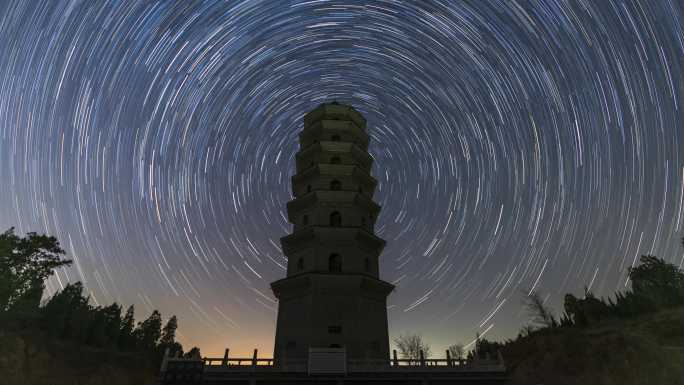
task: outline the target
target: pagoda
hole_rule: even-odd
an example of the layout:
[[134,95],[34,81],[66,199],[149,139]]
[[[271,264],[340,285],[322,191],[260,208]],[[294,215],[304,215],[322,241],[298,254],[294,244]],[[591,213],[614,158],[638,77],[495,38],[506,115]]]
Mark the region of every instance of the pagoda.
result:
[[421,350],[418,357],[398,358],[396,350],[389,354],[389,346],[386,299],[395,287],[379,278],[379,257],[386,243],[374,234],[374,227],[381,207],[372,200],[377,182],[370,174],[373,158],[368,154],[369,137],[366,131],[366,121],[353,107],[332,102],[320,105],[304,116],[304,127],[299,136],[300,149],[296,155],[296,173],[292,178],[292,193],[294,197],[287,205],[288,219],[293,225],[292,233],[281,239],[282,249],[288,260],[286,277],[272,283],[271,287],[278,300],[278,309],[274,353],[273,358],[259,358],[257,348],[251,357],[230,357],[228,347],[222,357],[171,357],[167,348],[161,365],[158,384],[167,385],[250,384],[257,385],[378,384],[415,385],[476,384],[480,385],[507,384],[508,379],[502,358],[452,358],[447,350],[445,359],[426,358]]
[[306,360],[311,349],[327,348],[344,350],[347,360],[389,360],[389,345],[386,298],[395,287],[379,278],[379,257],[386,242],[374,234],[374,227],[381,207],[372,200],[377,182],[370,174],[373,160],[368,151],[370,137],[366,131],[366,119],[352,107],[334,102],[320,105],[304,116],[304,127],[299,136],[300,149],[296,155],[296,173],[292,178],[292,192],[294,199],[287,203],[288,220],[293,224],[293,232],[281,239],[282,249],[288,260],[286,277],[270,285],[279,302],[274,353],[275,363]]

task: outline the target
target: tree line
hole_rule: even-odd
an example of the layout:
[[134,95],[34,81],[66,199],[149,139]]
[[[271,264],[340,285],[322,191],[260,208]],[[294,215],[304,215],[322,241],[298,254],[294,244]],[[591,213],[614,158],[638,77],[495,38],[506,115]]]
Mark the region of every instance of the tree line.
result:
[[[536,291],[525,296],[524,304],[530,317],[530,322],[522,328],[516,339],[524,338],[536,333],[547,332],[556,328],[585,328],[595,324],[613,319],[628,319],[663,310],[684,305],[684,271],[660,258],[652,255],[641,255],[638,265],[628,268],[628,276],[631,283],[631,289],[616,292],[613,298],[598,298],[586,288],[583,297],[579,298],[569,293],[564,296],[564,313],[559,317],[555,316],[553,311]],[[496,358],[500,350],[507,344],[516,341],[511,338],[504,342],[489,341],[478,336],[472,350],[465,354],[463,343],[451,345],[448,349],[452,358],[465,358],[471,360],[475,358]],[[423,357],[427,358],[431,353],[430,345],[418,334],[407,334],[395,338],[394,342],[402,358],[416,360],[420,359],[420,351],[423,351]]]
[[[79,282],[67,284],[63,289],[44,301],[45,280],[54,274],[55,269],[71,265],[72,261],[63,258],[64,251],[55,237],[30,232],[24,237],[17,236],[12,227],[0,235],[0,329],[15,330],[40,330],[53,338],[76,342],[80,345],[142,353],[159,363],[167,348],[171,356],[197,357],[201,354],[196,346],[184,354],[182,345],[174,339],[178,324],[176,316],[170,317],[162,328],[162,315],[156,310],[145,320],[135,323],[135,311],[132,305],[122,314],[123,307],[116,303],[106,306],[93,306],[83,292],[83,285]],[[652,255],[645,255],[640,257],[640,265],[627,269],[632,289],[615,293],[615,298],[597,298],[586,288],[582,299],[567,293],[564,298],[564,313],[558,318],[535,291],[526,297],[525,303],[532,321],[519,332],[518,339],[535,333],[556,328],[583,328],[606,320],[630,318],[677,306],[684,306],[684,272],[672,264]],[[431,355],[430,347],[419,334],[397,336],[394,341],[402,358],[419,360],[421,350],[425,359]],[[514,341],[492,342],[478,336],[473,350],[468,353],[467,359],[494,357],[505,344]],[[454,344],[448,348],[453,359],[466,358],[463,344]]]
[[[73,342],[80,345],[125,352],[141,353],[158,364],[167,348],[172,356],[183,355],[183,346],[175,340],[178,321],[175,315],[170,317],[164,325],[159,311],[155,310],[145,319],[136,324],[134,306],[130,305],[124,313],[121,305],[116,303],[106,306],[91,306],[89,296],[84,295],[82,282],[70,283],[49,298],[44,300],[45,280],[55,273],[55,269],[71,265],[72,261],[63,258],[65,253],[56,238],[31,232],[22,237],[14,234],[14,227],[0,234],[0,329],[27,331],[41,330],[50,338]],[[199,349],[193,348],[185,356],[199,355]]]
[[[533,292],[526,297],[525,304],[532,321],[520,331],[516,339],[524,338],[539,333],[546,333],[565,328],[586,328],[606,321],[624,319],[632,319],[659,311],[684,306],[684,271],[660,258],[652,255],[641,255],[639,265],[628,268],[628,276],[631,283],[631,289],[616,292],[613,298],[598,298],[585,287],[584,296],[580,298],[568,293],[564,297],[563,314],[557,317],[552,309],[545,304],[539,293]],[[474,351],[480,357],[492,357],[507,344],[516,341],[511,338],[502,343],[489,341],[482,339],[477,342]]]

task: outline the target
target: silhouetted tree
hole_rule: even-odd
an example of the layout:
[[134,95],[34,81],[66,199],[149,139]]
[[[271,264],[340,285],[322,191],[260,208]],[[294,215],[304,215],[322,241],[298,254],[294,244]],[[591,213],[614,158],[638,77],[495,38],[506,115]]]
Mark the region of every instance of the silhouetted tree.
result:
[[89,309],[87,299],[82,296],[83,285],[79,282],[71,284],[69,284],[50,298],[42,310],[43,317],[42,317],[45,328],[50,334],[56,337],[68,338],[76,336],[80,334],[80,330],[84,327],[84,315]]
[[159,342],[159,357],[163,356],[164,351],[168,348],[170,357],[174,357],[183,353],[182,345],[175,341],[175,333],[178,326],[177,319],[174,314],[167,322],[163,328]]
[[465,358],[465,351],[464,346],[462,343],[458,343],[452,345],[448,347],[449,352],[452,358],[457,359],[461,359]]
[[616,317],[623,318],[627,318],[656,310],[655,308],[647,299],[638,297],[631,291],[625,292],[617,292],[615,295],[615,299],[614,303],[609,297],[608,305],[611,309],[611,311]]
[[107,346],[116,347],[121,321],[121,307],[115,303],[106,307],[99,307],[91,309],[88,323],[89,328],[88,337],[86,342],[90,345],[99,347],[103,347]]
[[106,345],[115,348],[117,347],[122,323],[121,315],[122,307],[116,303],[103,308],[102,313],[104,317],[104,332],[106,340]]
[[118,341],[118,345],[120,349],[126,350],[130,350],[135,348],[135,338],[133,334],[134,330],[135,323],[134,312],[134,305],[130,305],[127,310],[123,319],[121,323],[120,331]]
[[199,348],[197,347],[192,347],[188,352],[183,355],[184,358],[190,358],[201,359],[201,353]]
[[414,334],[409,334],[405,335],[401,335],[395,338],[394,342],[398,349],[401,357],[405,359],[410,359],[414,362],[417,362],[420,358],[420,351],[422,350],[424,358],[428,358],[431,354],[430,347],[423,339],[420,335]]
[[557,322],[550,307],[546,306],[538,292],[533,291],[525,297],[525,305],[528,312],[532,319],[532,324],[541,327],[554,327],[558,326]]
[[585,288],[585,298],[579,299],[571,294],[565,294],[564,303],[565,314],[561,323],[564,325],[573,325],[583,327],[613,317],[614,314],[610,307],[605,301],[597,299],[592,293]]
[[159,341],[161,345],[171,345],[175,340],[175,334],[177,327],[177,319],[175,315],[169,319],[165,325],[162,330],[161,336]]
[[[137,351],[151,363],[159,364],[164,351],[168,347],[171,355],[182,354],[182,345],[175,341],[175,335],[178,324],[178,319],[174,315],[169,319],[162,332],[161,323],[161,314],[156,310],[145,320],[135,326],[134,307],[129,306],[123,319],[121,314],[122,308],[117,302],[107,306],[93,306],[89,304],[89,297],[84,296],[84,288],[81,282],[69,283],[45,302],[44,306],[40,306],[46,278],[53,274],[56,268],[68,265],[72,262],[60,259],[63,251],[54,237],[29,233],[23,238],[16,236],[13,227],[0,235],[0,327],[7,327],[10,322],[13,328],[18,326],[23,331],[30,333],[43,329],[49,338],[69,340],[78,346],[87,345],[103,348]],[[199,349],[195,348],[194,354],[199,354]]]
[[106,326],[106,322],[105,315],[102,308],[98,307],[93,309],[90,313],[90,318],[88,321],[88,333],[86,341],[88,345],[99,347],[103,347],[107,343],[107,339],[105,331]]
[[675,266],[659,258],[649,255],[645,255],[640,258],[640,264],[629,268],[629,277],[632,282],[632,290],[624,292],[617,292],[614,300],[609,297],[607,301],[597,298],[585,288],[585,297],[580,299],[571,294],[566,294],[564,304],[565,313],[561,321],[562,326],[586,326],[607,319],[616,317],[625,318],[636,316],[663,308],[684,304],[684,273]]
[[[14,234],[14,227],[0,234],[0,313],[9,311],[19,299],[30,299],[30,303],[37,305],[35,299],[40,297],[38,293],[42,294],[44,280],[52,274],[57,267],[69,265],[72,261],[60,259],[64,253],[55,237],[41,235],[31,232],[22,238]],[[23,305],[28,305],[25,301]]]
[[504,344],[497,342],[491,342],[484,338],[480,338],[478,334],[477,340],[476,338],[475,348],[468,353],[467,359],[471,360],[475,358],[484,359],[497,359],[499,351],[504,347]]
[[39,317],[39,309],[44,290],[44,283],[38,279],[30,284],[28,289],[19,296],[13,303],[10,310],[5,315],[14,320],[24,324],[23,326],[26,327],[26,323],[34,323]]
[[578,298],[569,293],[564,296],[564,308],[565,312],[561,322],[562,325],[575,326],[583,326],[588,324],[588,323],[584,314],[580,307]]
[[661,259],[651,255],[645,255],[640,257],[640,263],[638,266],[629,268],[629,277],[632,283],[632,292],[638,297],[648,300],[656,309],[680,304],[684,304],[684,274],[675,266]]
[[89,297],[83,297],[83,286],[79,281],[70,286],[75,289],[66,292],[69,294],[67,305],[67,313],[68,315],[63,333],[63,337],[80,343],[87,343],[90,322],[92,317],[91,314],[93,308],[89,304]]
[[139,348],[150,351],[154,350],[161,336],[161,314],[155,309],[150,316],[145,320],[138,323],[138,325],[134,331],[134,335],[138,344]]

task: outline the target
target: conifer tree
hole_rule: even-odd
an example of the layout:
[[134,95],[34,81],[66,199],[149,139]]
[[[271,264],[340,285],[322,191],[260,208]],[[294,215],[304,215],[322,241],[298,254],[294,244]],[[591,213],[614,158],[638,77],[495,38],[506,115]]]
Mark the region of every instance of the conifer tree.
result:
[[150,316],[145,320],[139,323],[134,332],[134,336],[136,337],[136,341],[141,349],[151,351],[155,349],[160,338],[161,334],[161,314],[155,309]]
[[106,340],[106,344],[112,347],[116,347],[118,343],[122,321],[121,316],[121,306],[114,302],[113,304],[103,308],[102,310],[105,322],[104,328],[104,332]]
[[129,350],[135,348],[135,341],[133,333],[135,324],[134,311],[134,305],[130,305],[128,308],[122,321],[118,341],[119,348],[125,350]]
[[177,319],[174,314],[167,322],[163,329],[162,328],[162,333],[160,339],[160,345],[164,345],[167,346],[173,344],[175,341],[175,334],[177,327]]
[[183,354],[183,350],[182,345],[175,341],[175,336],[176,330],[178,326],[177,318],[175,315],[170,318],[162,329],[162,333],[159,341],[158,356],[161,358],[168,347],[168,353],[170,357],[175,357]]
[[105,315],[101,306],[96,308],[92,309],[89,319],[88,332],[86,343],[91,346],[102,347],[106,345],[107,339],[105,331],[106,323]]

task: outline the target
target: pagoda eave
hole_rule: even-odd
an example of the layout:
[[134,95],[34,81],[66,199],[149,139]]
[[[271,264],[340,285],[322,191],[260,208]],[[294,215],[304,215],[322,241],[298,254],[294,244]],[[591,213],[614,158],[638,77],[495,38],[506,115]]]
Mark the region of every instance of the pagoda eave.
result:
[[308,241],[315,241],[318,239],[325,239],[326,233],[333,231],[349,233],[348,240],[357,240],[362,244],[379,253],[384,248],[386,241],[378,237],[372,233],[361,228],[353,226],[345,227],[313,226],[307,226],[288,235],[280,238],[282,249],[285,254],[291,253],[306,247]]

